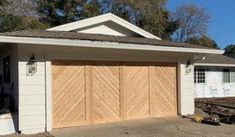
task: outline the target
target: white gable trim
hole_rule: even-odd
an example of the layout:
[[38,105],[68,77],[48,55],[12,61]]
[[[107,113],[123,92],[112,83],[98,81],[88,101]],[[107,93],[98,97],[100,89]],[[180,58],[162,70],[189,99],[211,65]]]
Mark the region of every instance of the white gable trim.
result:
[[103,23],[104,22],[111,21],[118,24],[119,25],[142,36],[146,38],[149,38],[161,40],[162,39],[158,37],[136,26],[121,18],[111,13],[107,13],[107,14],[102,15],[86,19],[79,21],[74,22],[62,25],[47,29],[49,31],[71,31],[76,30],[82,28],[83,28],[97,24]]
[[4,36],[0,36],[0,42],[5,43],[12,43],[31,44],[47,45],[62,46],[69,46],[80,47],[95,48],[99,48],[118,49],[133,50],[152,51],[171,52],[193,53],[222,54],[224,53],[224,50],[210,49],[190,48],[176,47],[160,46],[150,45],[134,44],[128,43],[108,42],[95,41],[81,40],[75,40],[61,39],[41,38],[22,37]]

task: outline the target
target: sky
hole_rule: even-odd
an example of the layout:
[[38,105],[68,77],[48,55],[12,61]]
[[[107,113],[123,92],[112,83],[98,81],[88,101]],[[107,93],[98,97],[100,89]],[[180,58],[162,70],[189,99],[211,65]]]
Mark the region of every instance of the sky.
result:
[[197,5],[202,6],[207,9],[207,10],[212,17],[211,21],[208,27],[208,31],[207,35],[214,39],[220,48],[223,49],[228,45],[233,44],[235,44],[235,0],[168,0],[167,7],[170,11],[175,11],[176,7],[182,4],[193,3]]

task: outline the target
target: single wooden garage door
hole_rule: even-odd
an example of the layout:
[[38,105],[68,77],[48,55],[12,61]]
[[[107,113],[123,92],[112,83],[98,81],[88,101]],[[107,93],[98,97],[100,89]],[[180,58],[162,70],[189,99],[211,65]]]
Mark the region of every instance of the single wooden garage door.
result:
[[73,61],[56,60],[52,62],[52,100],[53,128],[58,128],[76,126],[89,124],[109,122],[130,119],[146,118],[173,115],[177,115],[177,103],[176,64],[172,63],[149,63],[127,62],[117,62]]

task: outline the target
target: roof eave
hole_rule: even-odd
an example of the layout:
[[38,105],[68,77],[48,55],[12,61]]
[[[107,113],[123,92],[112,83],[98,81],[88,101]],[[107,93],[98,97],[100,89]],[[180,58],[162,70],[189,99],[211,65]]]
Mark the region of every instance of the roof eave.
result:
[[235,67],[235,64],[227,64],[213,63],[194,63],[195,66],[212,66],[225,67]]
[[4,36],[0,36],[0,42],[3,43],[10,43],[29,44],[49,45],[62,46],[71,46],[78,47],[97,48],[102,48],[119,49],[134,50],[153,51],[172,52],[194,53],[198,53],[217,54],[223,54],[225,50],[209,49],[192,48],[178,47],[159,46],[151,45],[146,45],[127,43],[109,42],[99,41],[79,40],[62,39],[42,38],[24,37]]

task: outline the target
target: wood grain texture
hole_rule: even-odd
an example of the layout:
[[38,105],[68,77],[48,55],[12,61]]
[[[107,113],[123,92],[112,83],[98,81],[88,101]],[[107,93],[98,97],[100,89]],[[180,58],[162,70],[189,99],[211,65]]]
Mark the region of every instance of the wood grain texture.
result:
[[53,61],[52,66],[52,100],[53,124],[53,128],[67,127],[98,123],[110,122],[130,119],[134,119],[154,117],[173,115],[177,115],[177,87],[176,64],[170,63],[148,63],[126,62],[108,62],[86,61],[65,61],[62,60],[58,61]]
[[150,107],[151,105],[151,114],[153,117],[164,116],[177,115],[177,95],[176,76],[176,65],[174,64],[154,64],[150,66],[150,81],[151,89],[150,87],[151,102]]
[[69,125],[75,125],[86,122],[86,118],[85,87],[85,66],[80,63],[76,62],[72,63],[67,63],[69,62],[64,63],[54,62],[53,66],[52,67],[52,74],[53,78],[52,83],[52,106],[53,120],[52,124],[53,128],[57,128],[66,127]]
[[103,121],[116,121],[121,118],[120,117],[119,88],[119,65],[113,63],[108,62],[110,63],[105,62],[107,63],[95,63],[92,68],[93,68],[93,96],[94,103],[93,101],[94,108],[93,117],[94,123],[98,122],[99,123]]
[[149,83],[148,74],[148,65],[140,63],[127,63],[124,68],[124,73],[123,78],[124,82],[123,87],[124,85],[124,95],[125,103],[124,105],[126,109],[123,111],[126,111],[126,115],[127,119],[134,119],[143,118],[147,118],[150,116],[149,113],[149,86],[148,81]]

